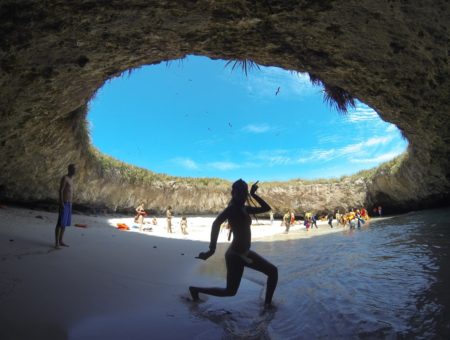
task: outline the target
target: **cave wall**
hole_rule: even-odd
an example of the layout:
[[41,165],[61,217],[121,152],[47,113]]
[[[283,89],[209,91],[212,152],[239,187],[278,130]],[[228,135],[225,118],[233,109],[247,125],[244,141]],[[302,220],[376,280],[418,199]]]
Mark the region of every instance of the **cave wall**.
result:
[[[104,82],[132,68],[194,54],[223,59],[253,60],[258,64],[311,73],[328,85],[339,87],[376,110],[383,119],[397,125],[409,142],[408,157],[395,172],[378,171],[365,185],[362,193],[355,184],[357,198],[348,204],[380,204],[399,209],[422,208],[446,202],[450,192],[449,48],[450,4],[446,1],[293,1],[285,0],[249,1],[240,0],[160,1],[134,0],[70,1],[6,1],[0,2],[0,167],[0,186],[4,200],[28,202],[55,199],[59,179],[70,161],[78,165],[76,200],[81,204],[119,208],[134,204],[138,200],[145,200],[161,208],[171,201],[171,185],[163,181],[143,186],[132,185],[119,176],[105,177],[98,160],[90,148],[86,125],[87,103]],[[200,202],[206,211],[216,211],[227,199],[228,190],[223,187],[194,189],[180,180],[176,192],[185,193],[174,200],[187,212],[192,204]],[[289,186],[281,183],[277,190],[289,192]],[[334,190],[330,200],[338,199],[342,193]],[[283,196],[292,201],[304,196]],[[275,204],[289,206],[292,202],[279,202]]]

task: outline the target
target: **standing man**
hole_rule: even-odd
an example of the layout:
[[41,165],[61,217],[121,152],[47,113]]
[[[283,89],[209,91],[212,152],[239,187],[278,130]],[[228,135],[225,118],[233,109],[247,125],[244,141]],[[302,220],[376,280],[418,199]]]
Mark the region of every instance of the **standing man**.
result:
[[167,223],[167,231],[170,233],[172,233],[172,209],[170,205],[167,209],[166,213]]
[[288,233],[290,228],[291,212],[289,211],[291,210],[287,211],[285,215],[283,217],[283,221],[285,225],[286,229],[285,228],[285,233]]
[[328,219],[328,224],[329,224],[331,228],[333,228],[333,224],[332,224],[334,216],[335,215],[331,212],[330,211],[327,217]]
[[68,174],[63,176],[60,183],[59,192],[59,214],[58,219],[55,230],[55,248],[60,250],[60,246],[68,247],[68,245],[63,242],[63,237],[66,226],[70,226],[71,222],[72,205],[73,189],[73,177],[75,174],[75,165],[71,163],[68,167]]
[[314,225],[316,228],[317,229],[318,228],[317,223],[317,217],[315,213],[314,212],[311,216],[311,230]]

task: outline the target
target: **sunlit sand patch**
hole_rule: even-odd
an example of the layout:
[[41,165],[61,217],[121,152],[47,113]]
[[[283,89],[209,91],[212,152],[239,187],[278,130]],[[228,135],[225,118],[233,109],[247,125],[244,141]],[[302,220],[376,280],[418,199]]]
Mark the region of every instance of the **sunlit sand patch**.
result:
[[[167,223],[165,218],[156,218],[158,224],[154,225],[151,222],[152,218],[147,218],[141,229],[132,217],[113,218],[108,220],[109,224],[113,227],[117,228],[117,223],[124,223],[130,227],[129,232],[145,234],[159,237],[200,241],[209,242],[210,238],[211,226],[215,217],[191,216],[187,218],[188,224],[187,235],[182,234],[180,225],[181,217],[173,217],[172,224],[173,233],[168,233],[167,228]],[[252,228],[252,242],[280,241],[292,239],[306,238],[344,231],[343,227],[337,226],[337,222],[334,220],[334,228],[330,228],[326,221],[318,221],[318,228],[311,228],[307,230],[302,221],[298,221],[294,225],[290,227],[289,233],[285,233],[285,227],[281,225],[281,220],[274,220],[272,224],[269,219],[260,219],[253,221]],[[228,243],[228,229],[222,228],[219,234],[218,243]]]

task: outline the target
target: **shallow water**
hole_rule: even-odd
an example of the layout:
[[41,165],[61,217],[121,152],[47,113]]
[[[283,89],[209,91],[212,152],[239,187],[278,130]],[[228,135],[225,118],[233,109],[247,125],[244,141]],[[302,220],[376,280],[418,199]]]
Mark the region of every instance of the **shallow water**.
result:
[[265,278],[262,274],[246,269],[243,283],[237,297],[209,300],[194,311],[200,318],[206,318],[223,327],[225,338],[268,338],[272,339],[353,338],[373,339],[386,338],[450,338],[450,222],[450,209],[416,212],[381,220],[374,220],[363,228],[306,239],[297,239],[280,242],[254,242],[252,248],[279,267],[279,282],[274,298],[275,310],[260,315],[260,305],[263,299]]

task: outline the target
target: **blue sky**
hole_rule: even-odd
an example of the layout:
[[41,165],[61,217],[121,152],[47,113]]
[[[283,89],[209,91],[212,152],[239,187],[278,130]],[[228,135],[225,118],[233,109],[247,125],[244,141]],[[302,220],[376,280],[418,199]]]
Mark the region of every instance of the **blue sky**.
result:
[[406,150],[407,144],[395,126],[381,120],[374,110],[360,102],[346,115],[341,115],[323,102],[322,88],[311,85],[307,74],[298,74],[273,67],[263,67],[251,70],[247,76],[239,69],[232,71],[231,66],[225,67],[226,61],[194,56],[190,56],[183,60],[143,67],[109,81],[99,90],[91,102],[88,117],[93,144],[103,152],[125,162],[160,173],[188,177],[217,177],[232,180],[240,178],[252,181],[286,180],[296,178],[312,179],[336,177],[352,174],[360,170],[371,168],[400,154]]

